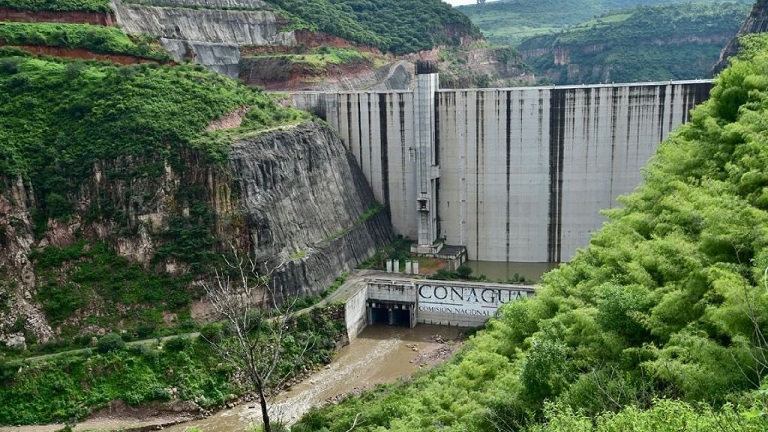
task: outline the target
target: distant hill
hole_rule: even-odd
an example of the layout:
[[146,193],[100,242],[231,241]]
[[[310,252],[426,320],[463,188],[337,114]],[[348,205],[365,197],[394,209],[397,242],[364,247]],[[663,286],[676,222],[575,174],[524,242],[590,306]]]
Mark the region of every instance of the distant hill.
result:
[[519,48],[526,62],[532,66],[540,82],[559,84],[648,81],[676,79],[691,79],[708,77],[711,67],[717,60],[721,49],[737,31],[741,22],[749,11],[749,6],[742,3],[689,3],[687,4],[645,6],[604,15],[556,34],[532,37],[522,42]]
[[[513,0],[505,1],[499,1],[477,5],[463,6],[456,8],[469,17],[473,23],[479,27],[490,42],[516,46],[524,39],[532,36],[556,32],[570,25],[576,25],[613,10],[633,8],[638,6],[683,3],[690,3],[683,0]],[[751,0],[744,0],[740,2],[751,4]]]

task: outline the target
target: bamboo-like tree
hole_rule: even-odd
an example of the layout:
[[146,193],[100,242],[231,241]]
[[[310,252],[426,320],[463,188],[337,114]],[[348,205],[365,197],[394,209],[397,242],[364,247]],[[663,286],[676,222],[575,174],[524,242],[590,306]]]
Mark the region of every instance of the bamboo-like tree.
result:
[[282,291],[270,285],[271,275],[281,267],[274,268],[267,272],[261,272],[258,263],[250,257],[243,257],[233,246],[233,256],[225,259],[227,272],[216,270],[214,281],[204,284],[204,288],[213,307],[226,323],[232,335],[217,341],[209,341],[223,360],[235,367],[246,392],[251,393],[257,398],[260,405],[264,431],[271,432],[275,419],[270,418],[269,408],[278,390],[290,376],[290,371],[280,371],[280,364],[298,360],[307,351],[309,342],[301,349],[292,351],[289,358],[282,345],[289,335],[289,322],[295,301],[289,301]]

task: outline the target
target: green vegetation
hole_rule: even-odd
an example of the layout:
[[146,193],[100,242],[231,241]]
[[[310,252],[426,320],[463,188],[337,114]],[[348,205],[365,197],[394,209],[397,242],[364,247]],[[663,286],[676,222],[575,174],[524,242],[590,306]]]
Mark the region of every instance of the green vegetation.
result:
[[126,36],[121,30],[116,28],[83,24],[24,23],[6,22],[0,22],[0,41],[4,42],[9,45],[24,45],[61,47],[71,49],[84,49],[95,53],[108,54],[119,54],[151,59],[159,61],[171,61],[171,56],[158,45],[151,45],[149,38],[138,38],[138,44]]
[[462,35],[479,36],[479,32],[465,16],[439,0],[391,0],[387,1],[365,0],[267,0],[267,2],[278,6],[294,21],[289,28],[303,28],[335,35],[357,43],[376,47],[383,51],[390,51],[396,54],[402,54],[429,49],[441,44],[457,45]]
[[[74,232],[75,244],[67,248],[48,247],[34,252],[31,257],[38,275],[34,300],[40,303],[49,321],[59,333],[56,341],[40,347],[30,333],[26,335],[30,353],[87,345],[95,329],[124,330],[131,339],[193,328],[188,302],[198,294],[189,284],[194,277],[207,273],[220,257],[214,234],[216,216],[208,204],[211,191],[195,180],[200,166],[226,171],[222,164],[230,144],[240,136],[306,118],[307,114],[278,107],[267,95],[197,66],[186,65],[170,67],[147,64],[123,67],[105,63],[34,58],[14,48],[0,48],[0,176],[9,179],[22,177],[35,193],[33,212],[35,234],[41,238],[48,232],[51,219],[108,225],[113,235],[102,243],[87,232]],[[117,255],[115,237],[138,236],[137,212],[151,213],[161,207],[166,216],[160,225],[146,227],[156,251],[145,266]],[[246,105],[250,109],[239,128],[209,132],[203,130],[214,120]],[[168,169],[180,180],[175,188],[162,187]],[[167,262],[177,266],[185,276],[172,276],[164,272]],[[98,176],[101,187],[87,188]]]
[[768,309],[768,148],[765,138],[768,132],[768,35],[743,38],[744,52],[718,78],[710,100],[693,110],[692,121],[663,143],[645,173],[645,184],[621,200],[625,207],[607,211],[609,222],[571,262],[545,275],[536,297],[506,304],[498,317],[470,339],[462,352],[448,364],[409,383],[386,386],[357,398],[348,398],[336,406],[310,412],[291,430],[346,431],[357,420],[356,430],[455,430],[708,430],[715,424],[719,430],[766,430],[768,423],[766,404]]
[[[648,6],[601,16],[567,29],[560,34],[535,37],[522,42],[520,50],[526,52],[542,52],[546,54],[527,58],[528,62],[543,81],[558,84],[613,82],[626,82],[700,78],[709,76],[712,65],[716,63],[721,49],[737,31],[741,22],[748,13],[749,7],[742,3],[689,4]],[[555,52],[568,52],[567,64],[555,64]],[[571,65],[579,66],[575,72]]]
[[325,299],[335,292],[346,280],[349,274],[350,273],[346,273],[336,278],[332,284],[318,295],[311,295],[297,298],[292,306],[293,311],[299,311],[317,305],[321,300]]
[[303,73],[318,75],[322,75],[326,73],[329,67],[363,62],[366,63],[372,63],[374,59],[374,54],[364,53],[352,48],[336,48],[325,46],[316,49],[294,54],[264,54],[245,58],[276,59],[281,59],[290,64],[296,66],[301,66]]
[[335,240],[347,234],[353,229],[359,225],[365,222],[377,214],[385,208],[381,203],[375,202],[371,207],[358,217],[357,221],[351,226],[340,230],[333,233],[324,239],[323,240],[324,242],[331,241]]
[[[169,339],[160,346],[156,343],[150,343],[126,346],[118,334],[107,334],[99,340],[96,350],[32,362],[12,361],[0,364],[0,424],[39,424],[80,418],[116,399],[121,399],[132,406],[151,401],[165,401],[175,398],[194,401],[205,409],[218,406],[240,395],[242,391],[233,380],[231,367],[222,363],[207,340],[199,337],[194,339],[183,337]],[[339,314],[337,305],[298,316],[290,325],[291,336],[284,339],[285,360],[278,366],[280,374],[296,375],[329,361],[345,324],[330,318]],[[207,328],[205,333],[208,338],[229,338],[228,327],[214,325]],[[299,360],[290,353],[299,351],[310,341],[311,350]]]
[[[87,245],[84,241],[64,249],[51,246],[33,254],[32,258],[39,276],[38,289],[35,299],[42,305],[48,322],[55,326],[60,326],[62,339],[72,340],[76,335],[81,342],[88,341],[89,337],[78,333],[83,324],[117,329],[117,323],[133,337],[142,338],[157,335],[156,331],[165,326],[163,312],[168,311],[185,314],[192,296],[186,287],[192,278],[188,276],[176,278],[166,274],[151,271],[118,255],[105,244]],[[101,314],[92,315],[85,312],[94,304],[100,304]]]
[[6,8],[19,10],[42,11],[73,11],[96,12],[109,13],[110,9],[108,0],[0,0],[0,8]]
[[[126,156],[136,158],[131,166],[117,165],[105,175],[109,177],[143,179],[152,183],[162,171],[164,158],[174,169],[183,170],[182,150],[191,148],[220,161],[236,134],[295,121],[305,115],[293,110],[278,108],[265,94],[196,66],[161,67],[151,64],[123,67],[89,62],[48,60],[11,56],[0,60],[0,175],[14,176],[20,175],[31,182],[38,197],[38,212],[45,217],[63,218],[72,213],[76,191],[82,182],[93,175],[96,161],[118,161]],[[211,121],[242,106],[250,106],[249,112],[240,129],[207,133],[203,130]],[[96,217],[119,212],[114,197],[105,196],[103,201],[93,203]]]
[[[506,1],[502,0],[481,5],[462,6],[457,9],[465,14],[481,29],[488,40],[496,44],[518,46],[524,39],[538,35],[555,33],[569,26],[584,22],[613,10],[625,9],[639,6],[661,4],[688,4],[688,0],[524,0]],[[743,0],[742,3],[753,4],[752,0]],[[660,23],[654,23],[655,30]],[[709,0],[710,4],[718,0]]]
[[367,260],[359,265],[358,268],[365,269],[386,270],[386,261],[390,259],[396,259],[402,262],[412,258],[410,251],[410,247],[414,242],[405,238],[401,235],[399,235],[390,243],[380,248]]

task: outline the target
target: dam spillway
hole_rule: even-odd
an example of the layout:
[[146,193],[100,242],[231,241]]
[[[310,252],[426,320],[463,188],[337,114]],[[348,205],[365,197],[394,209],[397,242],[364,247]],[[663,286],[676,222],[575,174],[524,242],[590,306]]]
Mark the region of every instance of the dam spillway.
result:
[[317,113],[337,131],[361,167],[378,200],[388,207],[396,233],[418,240],[424,252],[440,242],[466,246],[470,259],[487,261],[564,262],[589,243],[590,234],[601,227],[604,219],[599,210],[615,207],[617,196],[629,193],[642,182],[641,170],[671,131],[688,121],[691,108],[707,99],[713,83],[707,80],[579,86],[449,90],[437,89],[437,73],[418,74],[415,91],[323,93],[292,93],[294,105]]

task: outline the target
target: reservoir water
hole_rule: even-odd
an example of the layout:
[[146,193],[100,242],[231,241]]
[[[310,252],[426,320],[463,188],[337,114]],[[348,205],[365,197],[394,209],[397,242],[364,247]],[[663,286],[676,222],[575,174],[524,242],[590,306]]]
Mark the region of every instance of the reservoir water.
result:
[[472,276],[486,275],[489,281],[494,281],[505,282],[513,278],[517,274],[525,278],[526,282],[538,283],[544,273],[557,267],[558,263],[541,263],[519,262],[501,262],[479,261],[467,261],[464,265],[473,269]]

